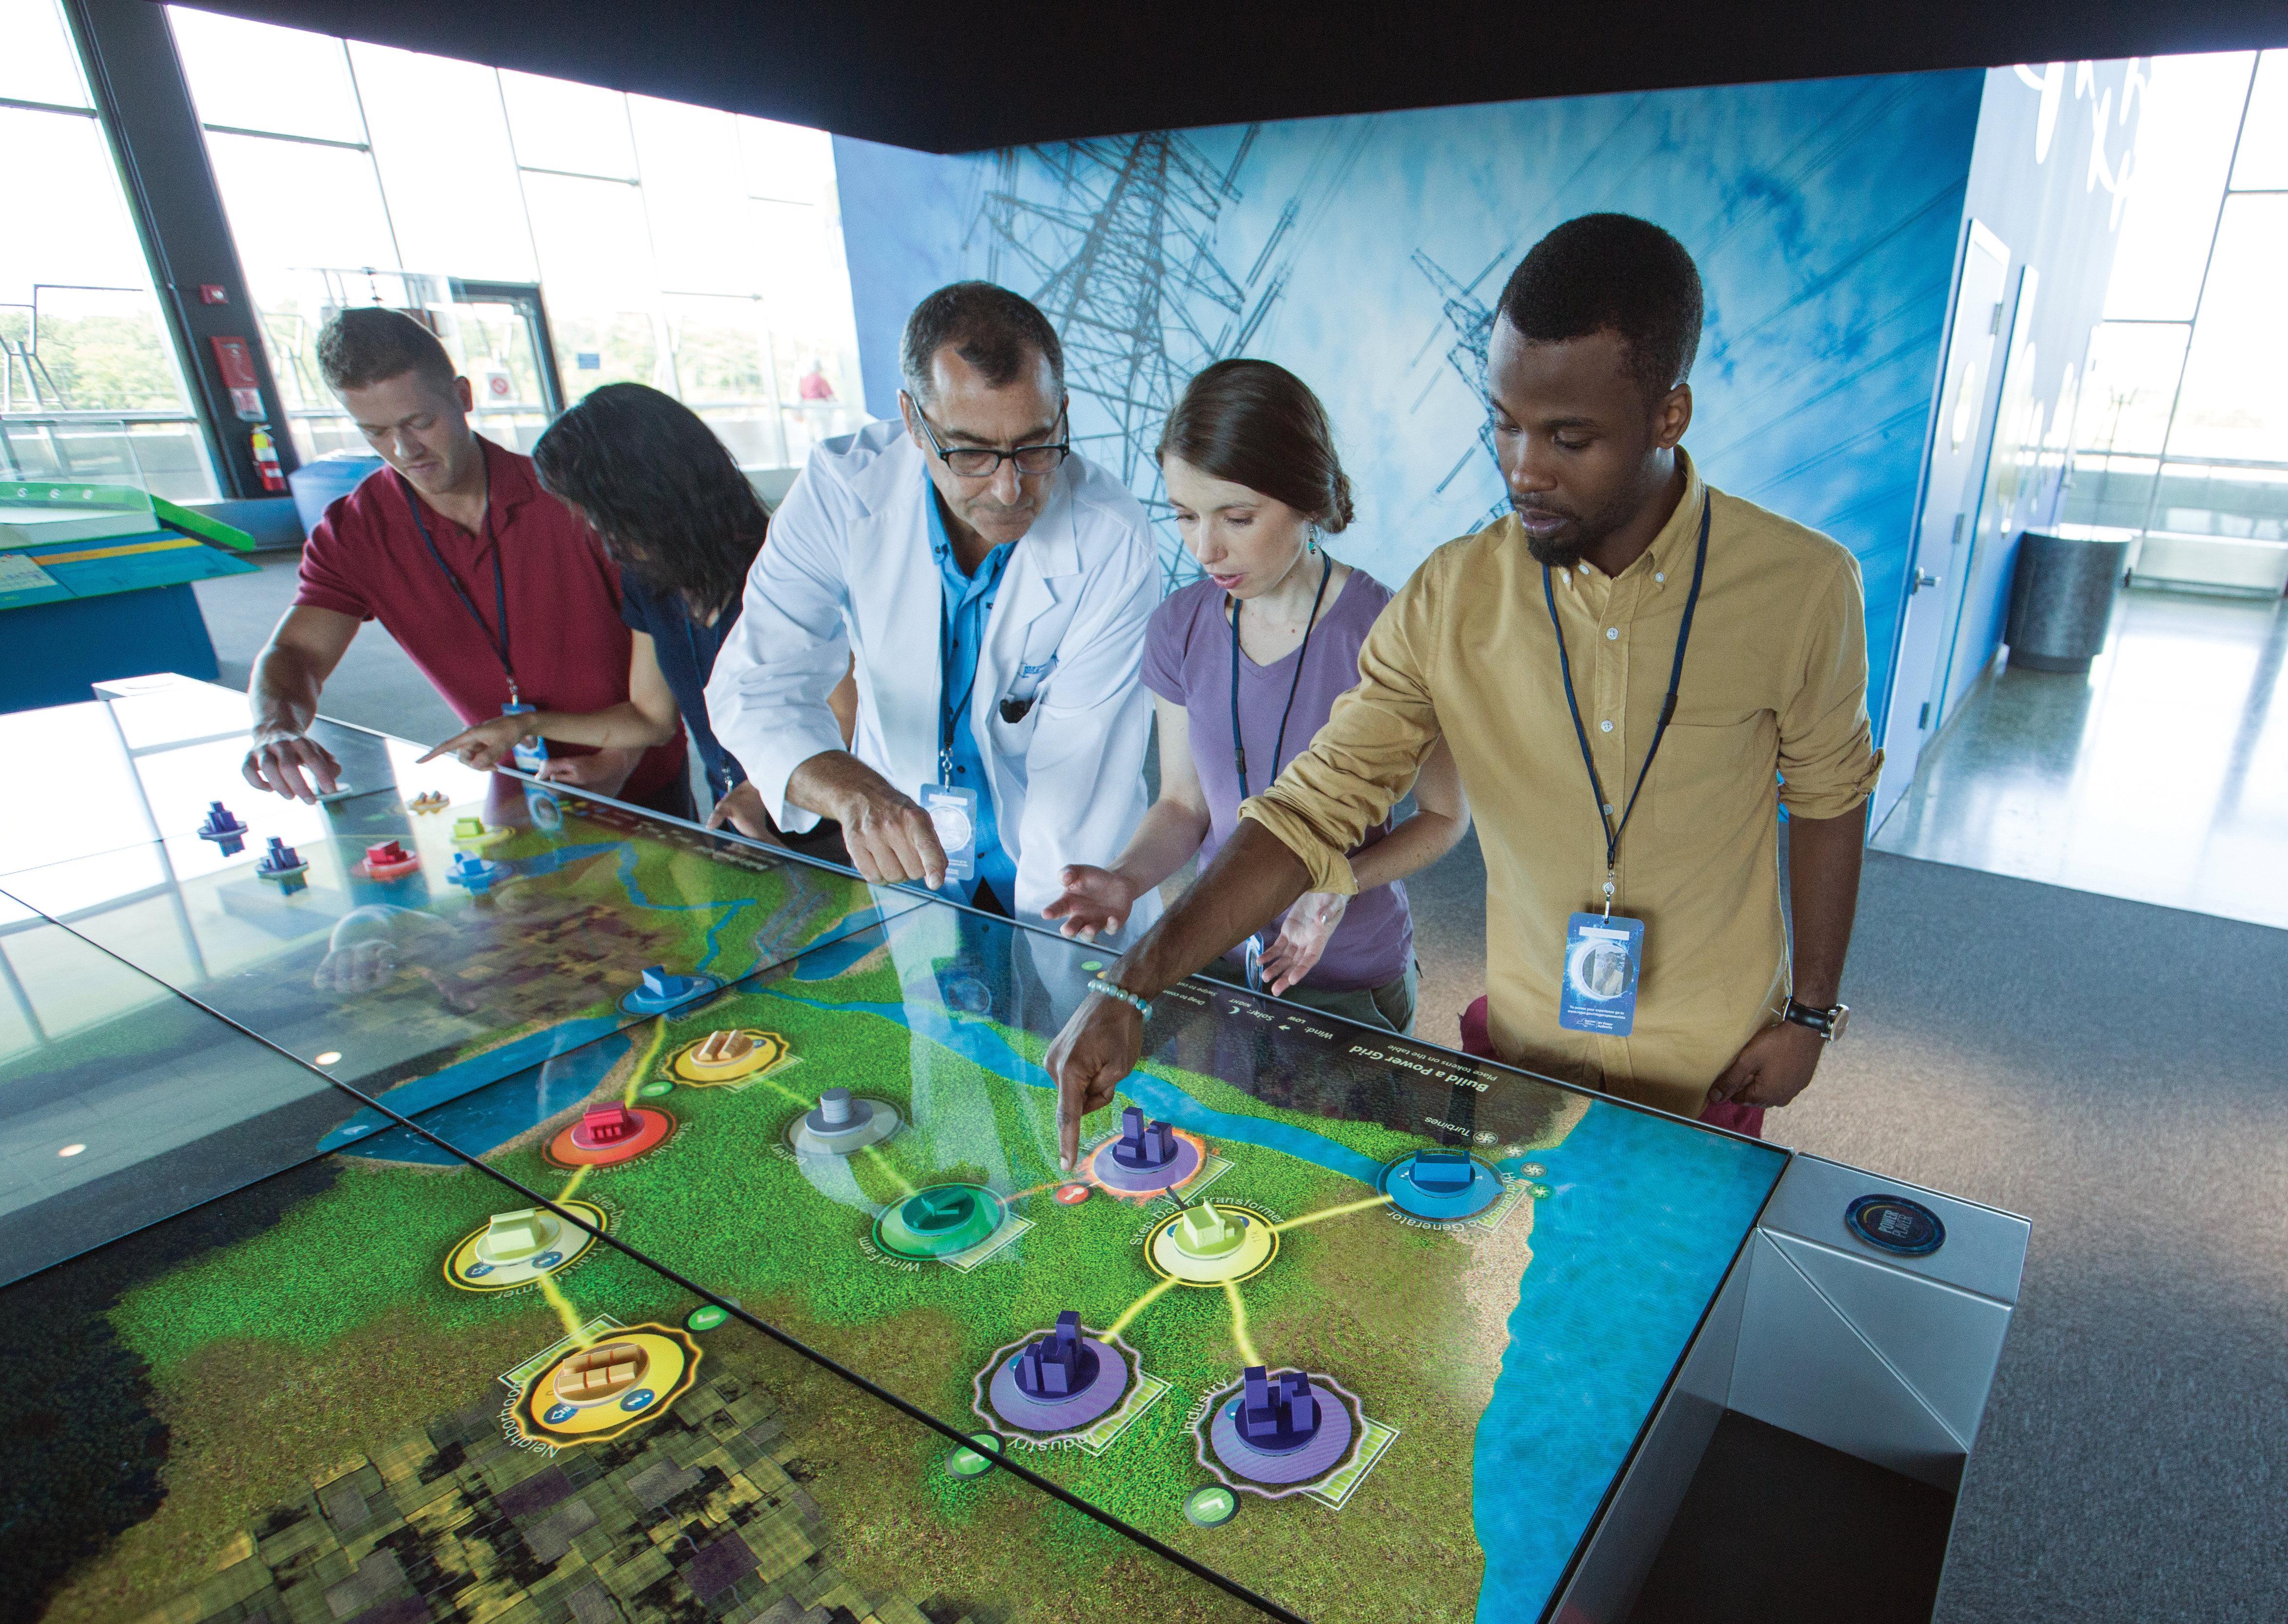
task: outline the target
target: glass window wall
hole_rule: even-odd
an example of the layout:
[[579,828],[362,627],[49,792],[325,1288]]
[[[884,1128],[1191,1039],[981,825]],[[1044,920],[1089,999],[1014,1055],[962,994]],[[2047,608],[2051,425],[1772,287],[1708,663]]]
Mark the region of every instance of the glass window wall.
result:
[[715,426],[746,466],[798,463],[816,440],[864,422],[829,139],[822,132],[592,87],[171,7],[175,32],[301,453],[364,449],[316,374],[314,337],[331,311],[351,303],[385,303],[417,312],[437,330],[479,391],[481,428],[526,449],[546,424],[534,327],[512,305],[487,303],[465,283],[538,285],[565,400],[613,381],[646,383],[684,400]]
[[107,441],[116,440],[110,425],[124,423],[132,457],[155,493],[179,501],[211,499],[218,493],[206,443],[105,131],[99,119],[57,0],[0,0],[0,146],[12,229],[0,230],[0,477],[38,477],[68,467],[98,478],[105,471],[74,457],[75,424],[101,424]]
[[2276,577],[2280,569],[2255,559],[2250,551],[2288,550],[2288,410],[2276,382],[2288,368],[2288,306],[2280,299],[2281,265],[2288,261],[2288,51],[2156,59],[2136,158],[2136,188],[2125,216],[2102,323],[2095,334],[2075,434],[2074,472],[2062,515],[2066,521],[2155,542],[2170,581],[2228,587]]

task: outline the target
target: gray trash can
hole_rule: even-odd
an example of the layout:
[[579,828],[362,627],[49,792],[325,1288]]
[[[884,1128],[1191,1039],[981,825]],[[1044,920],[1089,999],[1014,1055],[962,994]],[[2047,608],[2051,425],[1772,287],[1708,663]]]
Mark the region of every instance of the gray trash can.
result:
[[2103,646],[2112,609],[2125,573],[2128,540],[2092,540],[2027,532],[2021,535],[2005,635],[2011,666],[2045,671],[2084,674]]

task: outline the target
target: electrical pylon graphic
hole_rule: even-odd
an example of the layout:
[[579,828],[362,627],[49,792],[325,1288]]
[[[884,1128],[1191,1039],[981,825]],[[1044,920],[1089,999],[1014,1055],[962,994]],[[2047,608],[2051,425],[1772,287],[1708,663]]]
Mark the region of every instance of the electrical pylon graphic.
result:
[[[1425,252],[1417,250],[1410,257],[1440,295],[1442,314],[1454,336],[1446,352],[1446,360],[1476,398],[1484,397],[1490,337],[1496,312],[1474,291],[1492,269],[1504,262],[1499,257],[1472,283],[1463,284]],[[1441,496],[1466,471],[1478,452],[1466,450],[1434,489]],[[1482,419],[1477,434],[1478,446],[1498,470],[1490,421]],[[1479,528],[1505,515],[1511,508],[1505,495],[1478,520]]]
[[1221,170],[1185,134],[1165,131],[1003,151],[982,210],[990,232],[986,275],[1027,293],[1058,330],[1065,346],[1067,385],[1075,400],[1075,440],[1139,495],[1155,520],[1164,574],[1170,590],[1199,575],[1173,531],[1153,450],[1168,414],[1187,380],[1214,360],[1243,353],[1284,289],[1288,269],[1277,256],[1296,221],[1299,205],[1291,199],[1244,279],[1231,273],[1216,254],[1216,227],[1225,210],[1243,198],[1238,178],[1260,127],[1250,125]]

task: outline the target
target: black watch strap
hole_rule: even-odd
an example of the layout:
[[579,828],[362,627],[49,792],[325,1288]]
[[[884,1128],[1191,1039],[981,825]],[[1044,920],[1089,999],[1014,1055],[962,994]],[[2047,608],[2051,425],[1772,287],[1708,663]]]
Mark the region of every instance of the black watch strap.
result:
[[1847,1006],[1839,1003],[1831,1009],[1806,1005],[1791,997],[1787,1002],[1784,1015],[1785,1020],[1818,1033],[1823,1039],[1831,1042],[1840,1034],[1844,1020],[1848,1012]]

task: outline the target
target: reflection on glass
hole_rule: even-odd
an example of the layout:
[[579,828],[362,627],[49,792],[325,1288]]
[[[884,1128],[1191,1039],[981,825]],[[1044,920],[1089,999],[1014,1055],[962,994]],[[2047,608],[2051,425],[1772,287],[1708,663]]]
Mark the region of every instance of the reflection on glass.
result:
[[[781,1328],[958,1428],[982,1431],[1074,1492],[1308,1618],[1534,1616],[1546,1602],[1784,1162],[1784,1153],[1240,991],[1192,983],[1164,994],[1147,1035],[1148,1061],[1087,1129],[1077,1172],[1059,1168],[1054,1095],[1038,1062],[1101,963],[1100,950],[928,902],[711,999],[423,1113],[423,1127],[549,1197],[617,1202],[627,1245],[759,1311]],[[1250,1452],[1218,1431],[1252,1367],[1307,1374],[1313,1416],[1273,1422],[1309,1445]],[[1420,1531],[1379,1567],[1370,1593],[1327,1567],[1287,1558],[1368,1516]],[[360,1153],[385,1165],[445,1159],[401,1129],[370,1137]],[[1187,1512],[1204,1493],[1234,1519],[1219,1529]]]
[[[468,1612],[472,1594],[538,1624],[651,1617],[1062,1620],[1081,1614],[1224,1624],[1260,1616],[1223,1591],[1002,1469],[969,1473],[956,1445],[607,1245],[591,1243],[544,1292],[457,1288],[439,1278],[444,1262],[497,1228],[506,1252],[526,1198],[474,1169],[410,1172],[324,1162],[285,1173],[171,1225],[121,1241],[47,1282],[0,1293],[0,1313],[88,1401],[12,1505],[11,1588],[37,1611],[171,1617],[422,1617]],[[249,1416],[260,1417],[264,1470],[249,1479],[243,1450]],[[121,1534],[87,1555],[91,1505]]]
[[[316,808],[271,799],[235,785],[243,725],[233,735],[137,760],[136,792],[157,837],[12,874],[10,893],[295,1056],[339,1055],[330,1073],[371,1093],[403,1084],[416,1109],[575,1050],[647,1018],[641,986],[647,970],[711,987],[780,963],[910,902],[891,891],[879,903],[853,875],[784,860],[735,841],[442,763],[413,767],[419,747],[324,723],[314,733],[340,760],[348,796]],[[200,833],[217,794],[246,829],[236,852]],[[265,869],[274,837],[293,852],[291,883]]]
[[318,1075],[259,1046],[117,958],[0,898],[0,1283],[25,1275],[313,1154],[314,1139],[348,1116],[354,1102]]

